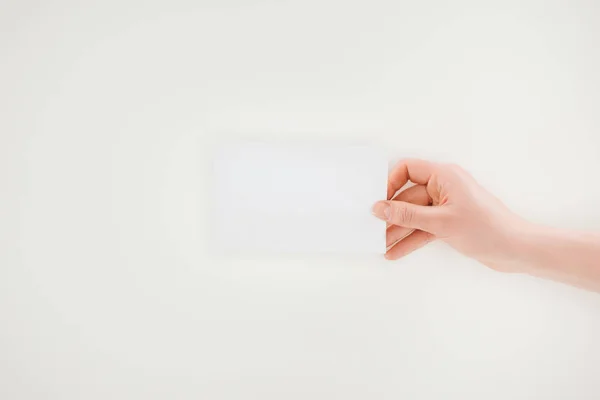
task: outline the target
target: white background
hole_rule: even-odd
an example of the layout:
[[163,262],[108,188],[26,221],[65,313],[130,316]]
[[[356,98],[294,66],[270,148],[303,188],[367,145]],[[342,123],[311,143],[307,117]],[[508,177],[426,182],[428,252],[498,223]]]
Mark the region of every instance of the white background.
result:
[[597,182],[600,165],[600,4],[596,1],[271,1],[97,1],[1,1],[0,11],[0,399],[597,399],[600,395],[600,296],[538,279],[494,273],[437,243],[398,262],[345,258],[217,259],[207,256],[208,147],[222,134],[342,141],[369,138],[387,147],[397,158],[409,155],[460,163],[516,211],[535,221],[566,227],[600,229],[600,193]]

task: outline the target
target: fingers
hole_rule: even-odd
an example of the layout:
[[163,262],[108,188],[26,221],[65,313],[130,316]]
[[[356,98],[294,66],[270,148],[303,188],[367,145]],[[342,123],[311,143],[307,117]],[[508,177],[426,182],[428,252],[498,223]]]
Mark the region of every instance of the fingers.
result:
[[390,200],[398,190],[400,190],[409,180],[416,184],[427,185],[428,182],[433,172],[435,164],[424,160],[412,159],[407,159],[399,162],[389,174],[387,192],[387,199]]
[[[375,204],[373,211],[376,216],[393,225],[387,229],[386,242],[389,248],[385,255],[387,259],[394,260],[404,256],[424,246],[436,238],[436,229],[443,227],[446,214],[444,209],[439,207],[430,207],[433,201],[427,190],[428,185],[438,186],[436,183],[430,181],[434,175],[436,164],[424,160],[412,159],[400,161],[389,174],[387,193],[387,201],[382,201]],[[407,189],[391,200],[396,193],[410,181],[418,185]]]
[[407,202],[406,201],[383,201],[377,202],[373,208],[373,212],[375,216],[392,224],[407,228],[423,230],[435,234],[435,230],[444,216],[439,207],[434,207],[412,204]]
[[415,230],[410,228],[392,225],[387,229],[386,236],[386,248],[394,244],[398,241],[402,239]]
[[400,241],[407,237],[416,230],[400,227],[395,227],[399,229],[395,231],[390,234],[389,229],[386,236],[386,249],[390,250],[389,249]]
[[435,239],[435,236],[432,234],[424,231],[416,230],[405,238],[397,243],[387,251],[385,255],[386,259],[391,260],[395,260],[405,256],[420,248],[421,248]]
[[[422,185],[415,185],[401,192],[394,200],[397,201],[401,201],[424,206],[430,205],[432,200],[428,195],[426,187]],[[413,229],[407,227],[394,225],[390,225],[387,230],[386,235],[386,246],[389,247],[413,231]]]
[[399,193],[393,200],[396,201],[402,201],[415,204],[426,205],[430,204],[432,200],[427,191],[426,186],[422,185],[416,185],[408,188]]

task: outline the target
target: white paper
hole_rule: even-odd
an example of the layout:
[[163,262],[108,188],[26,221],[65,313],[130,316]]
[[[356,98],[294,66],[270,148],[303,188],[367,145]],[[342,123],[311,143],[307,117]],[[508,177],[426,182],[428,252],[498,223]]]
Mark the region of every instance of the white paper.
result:
[[387,161],[382,152],[374,147],[355,145],[348,146],[299,143],[235,142],[222,147],[215,154],[215,230],[218,247],[225,250],[279,253],[322,253],[383,254],[385,250],[385,223],[375,218],[371,213],[372,204],[386,197]]

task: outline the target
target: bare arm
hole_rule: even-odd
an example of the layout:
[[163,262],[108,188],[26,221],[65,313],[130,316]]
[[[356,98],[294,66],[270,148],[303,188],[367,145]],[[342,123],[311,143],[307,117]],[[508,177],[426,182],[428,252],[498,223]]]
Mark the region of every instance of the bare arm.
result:
[[583,288],[600,292],[600,235],[593,233],[563,230],[537,226],[532,226],[529,230],[525,230],[520,236],[517,246],[517,256],[523,272],[540,277],[563,282]]

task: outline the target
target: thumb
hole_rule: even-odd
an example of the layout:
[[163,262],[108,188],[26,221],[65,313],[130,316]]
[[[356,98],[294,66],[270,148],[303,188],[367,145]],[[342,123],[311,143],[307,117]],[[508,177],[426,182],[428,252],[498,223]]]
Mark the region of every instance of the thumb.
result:
[[375,204],[373,208],[373,215],[392,224],[413,229],[417,229],[432,233],[436,233],[434,231],[440,216],[439,208],[434,206],[423,206],[401,201],[380,201]]

